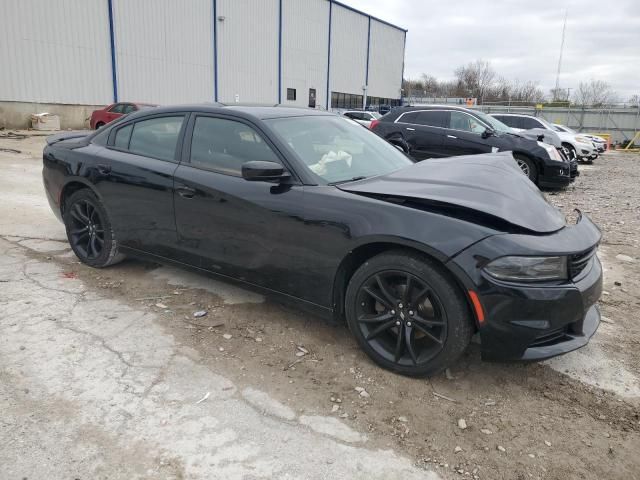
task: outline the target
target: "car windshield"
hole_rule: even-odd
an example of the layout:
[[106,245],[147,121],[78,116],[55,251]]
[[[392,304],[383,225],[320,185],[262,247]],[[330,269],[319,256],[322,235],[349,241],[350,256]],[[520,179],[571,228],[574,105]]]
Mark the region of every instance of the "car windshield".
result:
[[323,116],[289,117],[265,120],[277,135],[292,148],[308,169],[325,183],[331,184],[346,182],[352,180],[387,174],[412,164],[413,162],[396,148],[358,123],[343,117]]
[[495,118],[482,112],[478,111],[474,111],[474,114],[483,121],[491,126],[495,131],[503,133],[511,133],[513,132],[512,128],[506,125]]
[[555,130],[560,132],[564,132],[568,133],[575,134],[576,132],[568,127],[561,125],[554,125]]

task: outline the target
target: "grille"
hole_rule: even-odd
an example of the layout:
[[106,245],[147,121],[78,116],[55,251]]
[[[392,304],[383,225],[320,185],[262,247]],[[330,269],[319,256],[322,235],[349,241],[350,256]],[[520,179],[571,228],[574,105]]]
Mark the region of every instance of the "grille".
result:
[[548,332],[536,338],[534,342],[530,344],[530,347],[536,347],[549,345],[557,343],[562,340],[563,340],[567,332],[568,326],[564,326],[557,329]]
[[589,264],[591,260],[597,251],[597,246],[595,246],[590,249],[584,252],[576,254],[570,255],[569,260],[569,272],[571,277],[575,278],[580,275]]

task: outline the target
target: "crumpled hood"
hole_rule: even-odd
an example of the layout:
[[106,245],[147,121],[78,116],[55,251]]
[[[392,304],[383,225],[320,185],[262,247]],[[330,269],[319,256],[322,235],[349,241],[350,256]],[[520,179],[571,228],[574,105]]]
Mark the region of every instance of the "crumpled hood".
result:
[[495,153],[425,160],[392,173],[337,186],[342,190],[354,193],[399,197],[443,204],[453,205],[499,218],[509,223],[537,233],[550,233],[563,228],[566,224],[564,216],[559,210],[549,204],[538,189],[520,170],[509,151]]

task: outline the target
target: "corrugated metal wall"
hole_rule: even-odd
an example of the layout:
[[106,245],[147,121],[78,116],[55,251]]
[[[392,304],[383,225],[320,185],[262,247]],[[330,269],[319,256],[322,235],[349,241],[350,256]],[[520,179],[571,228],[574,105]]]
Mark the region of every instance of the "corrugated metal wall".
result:
[[[371,21],[368,95],[398,99],[404,52],[404,32],[327,0],[3,0],[0,20],[0,100],[49,103],[106,104],[114,101],[109,6],[112,2],[118,99],[166,104],[215,100],[215,76],[214,27],[217,32],[218,100],[227,103],[239,102],[276,103],[280,98],[283,104],[308,105],[309,88],[315,88],[317,106],[326,106],[329,41],[329,12],[331,8],[330,91],[362,95],[366,77],[368,30]],[[286,88],[296,88],[296,102],[287,102]]]
[[405,32],[372,19],[371,24],[371,37],[370,46],[368,95],[387,98],[400,98],[401,81],[403,72]]
[[119,99],[167,104],[210,101],[214,100],[214,79],[212,30],[213,14],[211,0],[191,0],[187,1],[165,0],[113,0],[117,72]]
[[111,64],[109,42],[108,9],[106,0],[2,0],[0,14],[0,100],[14,101],[80,104],[103,104],[112,101]]
[[[282,11],[282,103],[286,105],[308,106],[309,89],[313,87],[316,91],[316,105],[321,106],[326,106],[326,93],[328,46],[329,4],[328,0],[283,0]],[[296,88],[296,101],[287,101],[287,88]]]
[[363,86],[365,85],[368,29],[368,17],[362,15],[335,4],[334,3],[332,10],[331,58],[330,77],[330,91],[357,94],[363,95]]
[[[277,103],[278,98],[279,18],[279,0],[218,0],[217,12],[218,64],[219,70],[218,79],[219,101],[226,103],[233,103],[237,95],[240,102]],[[225,17],[221,22],[220,17]]]

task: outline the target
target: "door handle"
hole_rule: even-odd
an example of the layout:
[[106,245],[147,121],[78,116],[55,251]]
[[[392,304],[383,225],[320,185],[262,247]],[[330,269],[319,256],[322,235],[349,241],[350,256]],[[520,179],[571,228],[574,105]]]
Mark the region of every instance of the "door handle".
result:
[[190,199],[194,197],[196,193],[196,190],[192,188],[184,186],[181,186],[176,189],[179,195],[183,197],[184,198]]
[[447,135],[448,138],[457,139],[458,137],[451,135]]
[[102,175],[109,175],[111,172],[111,166],[102,164],[98,164],[97,167],[98,172]]
[[406,130],[411,131],[415,131],[415,130],[414,128],[406,127]]

